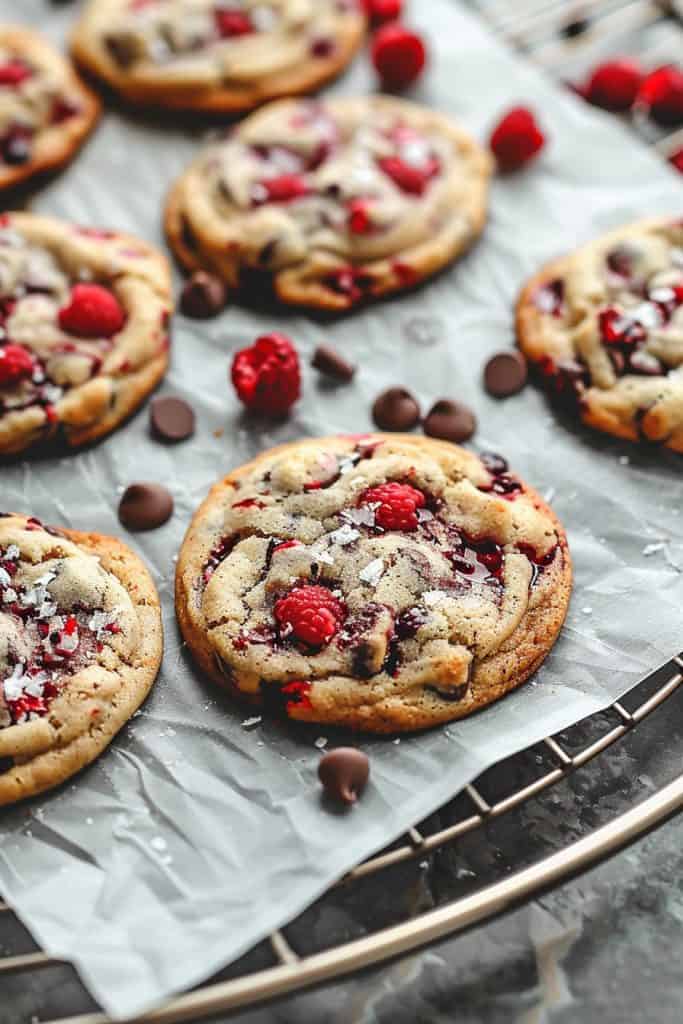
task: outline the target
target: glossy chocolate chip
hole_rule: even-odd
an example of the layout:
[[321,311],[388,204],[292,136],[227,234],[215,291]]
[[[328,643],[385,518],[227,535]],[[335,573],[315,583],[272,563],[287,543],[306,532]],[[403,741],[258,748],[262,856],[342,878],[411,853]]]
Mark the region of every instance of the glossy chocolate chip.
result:
[[186,316],[196,319],[209,319],[218,315],[224,308],[227,302],[227,289],[223,282],[218,278],[203,271],[196,271],[187,282],[182,292],[180,302],[181,310]]
[[463,404],[444,399],[436,402],[428,414],[423,424],[425,433],[429,436],[437,439],[460,443],[467,440],[474,434],[477,425],[475,415],[468,407]]
[[153,483],[136,483],[129,486],[124,493],[119,504],[119,518],[122,524],[129,530],[135,532],[155,529],[167,522],[173,513],[174,503],[171,494],[161,485]]
[[368,756],[356,748],[346,747],[341,747],[327,753],[319,762],[318,775],[327,796],[334,800],[350,805],[356,802],[368,782],[370,767]]
[[158,439],[169,442],[179,442],[187,439],[193,435],[195,430],[195,413],[191,406],[181,398],[166,396],[153,399],[150,408],[150,420],[153,432]]
[[316,348],[313,356],[311,365],[317,370],[327,376],[343,381],[351,381],[356,371],[356,367],[343,358],[338,352],[329,346],[321,345]]
[[418,422],[420,418],[420,407],[413,395],[403,388],[396,387],[387,390],[378,396],[372,407],[372,416],[375,423],[380,429],[395,432],[400,432],[412,429]]
[[526,359],[521,352],[513,350],[498,353],[489,359],[484,368],[484,384],[488,393],[497,398],[508,397],[517,393],[523,389],[528,379],[528,369]]

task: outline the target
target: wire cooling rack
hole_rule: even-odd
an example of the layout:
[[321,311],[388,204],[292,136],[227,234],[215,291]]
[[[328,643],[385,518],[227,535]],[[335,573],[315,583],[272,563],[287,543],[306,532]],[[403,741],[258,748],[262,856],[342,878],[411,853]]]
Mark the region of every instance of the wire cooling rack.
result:
[[[316,907],[271,937],[215,980],[139,1019],[138,1024],[185,1024],[256,1004],[344,976],[420,948],[486,920],[609,856],[683,808],[683,778],[681,774],[636,805],[572,842],[511,873],[503,868],[481,886],[463,885],[464,893],[424,912],[400,912],[398,918],[367,929],[363,936],[316,949],[310,929],[297,927]],[[683,683],[683,655],[675,658],[602,713],[509,759],[470,785],[436,817],[447,826],[434,828],[433,818],[412,828],[387,850],[359,865],[336,884],[335,894],[351,898],[367,884],[408,865],[423,864],[426,858],[449,854],[467,835],[486,834],[498,820],[521,810],[592,763],[675,697]],[[477,8],[495,30],[557,77],[567,81],[577,81],[591,65],[609,54],[637,54],[647,67],[673,61],[683,52],[683,23],[677,15],[677,4],[644,0],[471,0],[470,6]],[[34,972],[61,965],[40,951],[16,953],[0,944],[0,994],[7,978],[19,975],[29,984]],[[632,128],[667,158],[683,145],[683,130],[669,134],[637,116]],[[97,1012],[56,1019],[43,1024],[107,1024],[107,1016]],[[0,902],[0,922],[12,916],[10,908]],[[490,786],[491,773],[500,781]]]

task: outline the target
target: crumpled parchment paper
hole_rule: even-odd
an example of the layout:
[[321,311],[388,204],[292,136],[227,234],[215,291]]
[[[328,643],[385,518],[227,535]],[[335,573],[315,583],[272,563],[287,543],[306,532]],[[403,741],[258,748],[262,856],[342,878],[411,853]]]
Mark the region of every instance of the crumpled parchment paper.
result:
[[[165,663],[152,697],[97,764],[57,792],[0,815],[0,890],[48,953],[73,961],[91,992],[114,1017],[132,1016],[205,978],[303,909],[347,869],[435,809],[491,763],[610,703],[682,646],[683,554],[680,457],[636,449],[560,421],[532,388],[502,404],[486,397],[479,382],[485,357],[512,342],[511,307],[519,285],[540,263],[625,220],[654,213],[683,213],[683,188],[673,172],[632,138],[615,118],[590,109],[503,49],[473,17],[449,0],[412,3],[411,18],[430,38],[432,67],[414,96],[459,117],[482,139],[503,108],[521,100],[534,105],[551,140],[535,167],[494,184],[490,222],[483,240],[464,261],[421,290],[332,324],[289,313],[261,314],[234,307],[209,324],[176,319],[172,370],[162,391],[191,399],[199,416],[195,440],[170,450],[149,439],[145,412],[91,451],[0,469],[1,505],[58,524],[125,535],[115,516],[120,491],[136,478],[162,481],[175,494],[176,514],[167,526],[147,536],[125,537],[150,564],[163,599],[166,629]],[[495,706],[467,721],[412,738],[359,741],[372,760],[371,786],[350,814],[333,814],[322,807],[317,779],[317,732],[270,721],[248,730],[241,723],[250,716],[198,677],[181,645],[174,620],[172,590],[174,559],[193,511],[215,479],[260,450],[297,437],[369,429],[369,404],[382,387],[407,384],[427,406],[438,397],[459,397],[474,405],[480,420],[477,447],[499,451],[551,501],[568,528],[576,569],[575,597],[562,638],[534,680]],[[86,224],[129,229],[161,244],[160,211],[164,191],[193,155],[201,134],[110,111],[80,160],[35,199],[35,208]],[[283,329],[295,337],[306,362],[316,344],[327,340],[361,365],[352,387],[328,387],[307,369],[304,398],[291,420],[277,427],[256,426],[241,415],[226,378],[231,353],[264,330]],[[63,36],[74,11],[37,0],[0,0],[0,14]],[[363,57],[335,90],[352,95],[373,87],[369,67]]]

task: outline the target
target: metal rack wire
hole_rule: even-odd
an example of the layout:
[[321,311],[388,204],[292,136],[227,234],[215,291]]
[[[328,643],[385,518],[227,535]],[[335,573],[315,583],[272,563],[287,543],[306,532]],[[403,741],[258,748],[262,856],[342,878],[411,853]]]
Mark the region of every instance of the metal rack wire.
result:
[[[612,854],[683,807],[683,778],[682,774],[642,802],[569,845],[517,871],[440,906],[327,949],[301,954],[282,930],[269,936],[269,965],[214,982],[174,1000],[140,1020],[137,1024],[182,1024],[245,1007],[344,976],[427,945],[487,919]],[[494,28],[560,78],[568,78],[603,52],[608,39],[611,52],[627,52],[628,40],[638,39],[629,49],[654,65],[682,53],[683,23],[675,19],[673,6],[648,0],[588,0],[575,4],[557,0],[474,0],[473,4]],[[412,827],[398,844],[361,864],[337,883],[338,887],[353,887],[378,874],[444,850],[469,833],[478,831],[543,794],[607,751],[675,695],[683,683],[683,656],[678,656],[609,709],[613,723],[570,750],[556,735],[542,740],[546,756],[534,759],[542,770],[496,800],[486,799],[478,779],[461,794],[462,812],[453,823],[433,831]],[[0,980],[56,966],[60,963],[38,951],[0,957]],[[667,135],[636,119],[633,127],[666,157],[683,145],[683,130]],[[93,1013],[56,1020],[50,1024],[108,1024],[104,1014]],[[0,921],[11,909],[0,902]],[[608,722],[609,715],[601,715],[591,724]]]

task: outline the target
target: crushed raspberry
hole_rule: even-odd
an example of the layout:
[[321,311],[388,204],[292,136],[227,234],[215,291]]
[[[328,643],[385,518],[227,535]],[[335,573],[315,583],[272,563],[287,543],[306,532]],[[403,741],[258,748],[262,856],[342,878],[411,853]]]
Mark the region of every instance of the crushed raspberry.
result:
[[356,199],[349,201],[348,206],[349,213],[348,222],[349,230],[354,234],[364,235],[372,233],[374,229],[373,222],[369,210],[369,204],[367,200],[361,199]]
[[669,163],[678,171],[683,174],[683,148],[680,148],[669,156]]
[[683,123],[683,72],[674,66],[667,65],[659,68],[646,77],[638,93],[637,104],[646,108],[653,120],[662,125],[675,126]]
[[613,112],[624,112],[630,109],[634,104],[643,80],[643,71],[635,61],[627,59],[616,59],[602,64],[594,70],[586,86],[585,98],[592,104]]
[[0,86],[16,87],[33,75],[32,69],[21,60],[12,60],[7,63],[0,66]]
[[0,386],[14,386],[23,380],[31,377],[34,369],[34,360],[28,351],[22,347],[12,344],[0,346]]
[[542,285],[534,294],[533,299],[535,306],[544,313],[557,317],[561,317],[564,313],[564,281],[561,279],[556,279]]
[[425,67],[427,55],[425,45],[421,36],[397,22],[392,22],[382,26],[376,33],[372,45],[372,60],[384,87],[391,89],[402,89],[412,84],[419,76]]
[[386,157],[378,160],[378,165],[387,176],[391,178],[400,189],[408,194],[423,195],[427,187],[432,180],[440,172],[440,162],[432,156],[421,166],[415,166],[398,157]]
[[491,135],[490,146],[502,171],[507,172],[519,169],[531,160],[545,145],[545,136],[538,125],[532,112],[527,108],[521,106],[512,109],[503,117]]
[[216,28],[221,38],[230,38],[249,34],[255,31],[255,27],[249,14],[244,11],[218,8],[214,12],[214,17]]
[[385,530],[396,530],[404,532],[410,532],[416,530],[419,522],[417,514],[418,509],[424,508],[426,501],[424,494],[410,485],[392,482],[367,489],[361,496],[359,505],[378,505],[375,509],[375,524]]
[[287,174],[262,181],[255,186],[252,198],[253,204],[258,206],[268,202],[287,203],[303,198],[311,193],[307,183],[301,176],[294,174]]
[[54,102],[50,114],[50,122],[53,124],[60,124],[74,117],[80,113],[80,109],[79,105],[70,100],[63,97],[58,97]]
[[301,378],[298,354],[292,342],[284,335],[275,333],[258,338],[254,345],[237,353],[232,364],[232,381],[240,399],[248,408],[267,415],[284,416],[299,398],[301,393]]
[[373,25],[381,25],[391,21],[396,21],[401,17],[403,8],[403,0],[362,0],[362,5],[368,17]]
[[283,637],[291,636],[313,647],[320,647],[329,643],[338,631],[346,616],[345,606],[326,587],[314,585],[297,586],[288,594],[277,601],[274,607],[274,615]]
[[123,328],[126,318],[124,311],[113,293],[106,288],[96,284],[75,284],[71,291],[70,302],[58,312],[59,326],[66,332],[78,337],[87,338],[111,338]]
[[645,329],[639,322],[631,320],[624,316],[614,307],[609,307],[599,312],[599,324],[602,341],[608,345],[619,345],[629,347],[634,347],[647,339],[647,333]]
[[294,681],[284,685],[281,689],[281,693],[288,698],[285,706],[288,713],[295,707],[310,709],[312,705],[308,695],[311,689],[312,683],[301,681]]
[[372,276],[353,267],[343,267],[326,276],[323,281],[332,291],[345,296],[354,304],[360,302],[365,296],[374,282]]

